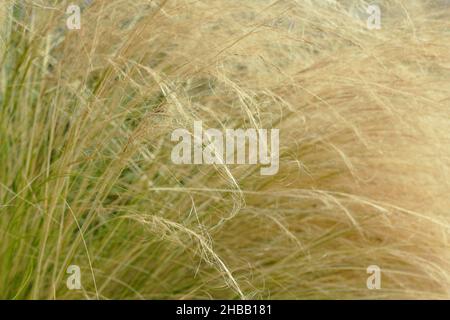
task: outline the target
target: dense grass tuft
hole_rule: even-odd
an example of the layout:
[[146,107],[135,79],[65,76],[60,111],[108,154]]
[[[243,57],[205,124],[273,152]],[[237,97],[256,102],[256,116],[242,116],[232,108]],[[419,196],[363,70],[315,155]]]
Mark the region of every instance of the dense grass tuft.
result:
[[[368,30],[364,1],[167,0],[101,1],[1,0],[0,11],[0,297],[6,299],[134,299],[265,298],[324,299],[383,298],[450,298],[450,41],[450,7],[442,1],[381,0],[382,30]],[[190,129],[195,119],[212,128],[280,128],[280,171],[274,176],[260,176],[258,165],[174,165],[170,160],[172,130],[182,127]],[[81,30],[66,29],[66,7],[73,2],[82,6]],[[367,290],[367,266],[378,265],[382,271],[382,290]],[[79,265],[82,272],[82,290],[67,290],[68,265]]]

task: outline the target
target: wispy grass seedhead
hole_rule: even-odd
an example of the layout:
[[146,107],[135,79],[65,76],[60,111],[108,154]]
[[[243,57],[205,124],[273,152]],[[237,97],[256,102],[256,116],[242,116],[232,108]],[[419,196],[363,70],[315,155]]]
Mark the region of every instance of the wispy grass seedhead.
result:
[[[3,0],[0,6],[0,297],[6,299],[130,299],[271,298],[275,299],[450,298],[450,41],[450,6],[444,1],[377,0],[382,18],[380,29],[367,28],[367,1],[255,1],[220,0],[102,1]],[[171,133],[178,128],[191,128],[196,120],[211,128],[276,128],[280,130],[280,163],[277,175],[260,176],[261,165],[176,165],[171,160]],[[381,289],[369,290],[366,285],[368,266],[381,267]],[[67,28],[67,7],[72,4],[80,6],[80,30]],[[67,285],[68,266],[80,267],[81,289],[72,291]]]

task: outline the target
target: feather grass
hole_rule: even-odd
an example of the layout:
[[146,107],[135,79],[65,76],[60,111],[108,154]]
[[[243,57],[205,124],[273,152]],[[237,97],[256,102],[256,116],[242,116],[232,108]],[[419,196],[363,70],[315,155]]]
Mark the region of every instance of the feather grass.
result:
[[[237,1],[233,0],[79,1],[82,8],[82,29],[69,31],[65,25],[68,1],[3,0],[0,5],[1,40],[0,123],[0,292],[3,299],[203,299],[208,298],[339,299],[450,298],[449,196],[450,188],[450,49],[450,7],[443,1],[381,0],[382,29],[369,31],[366,26],[366,1]],[[258,166],[214,166],[174,165],[170,159],[170,132],[179,127],[191,128],[194,119],[212,128],[280,128],[280,171],[274,176],[260,176]],[[68,265],[81,266],[83,290],[67,290],[66,283]],[[374,264],[382,269],[382,290],[366,289],[367,267]]]

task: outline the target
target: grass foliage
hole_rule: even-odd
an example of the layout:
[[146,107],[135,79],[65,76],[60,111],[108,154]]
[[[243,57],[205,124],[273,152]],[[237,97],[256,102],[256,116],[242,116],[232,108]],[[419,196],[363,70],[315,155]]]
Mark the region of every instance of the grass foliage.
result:
[[[220,0],[99,1],[1,0],[0,13],[0,297],[6,299],[116,299],[284,298],[301,299],[450,298],[450,279],[450,7],[443,1],[381,0],[382,29],[370,31],[366,25],[366,1]],[[280,128],[280,171],[274,176],[260,176],[258,165],[174,165],[169,157],[174,144],[169,137],[174,128],[191,128],[196,119],[211,128]],[[81,30],[66,29],[66,7],[71,3],[81,4]],[[382,290],[366,289],[367,267],[374,264],[382,269]],[[82,271],[82,290],[67,290],[68,265],[79,265]]]

